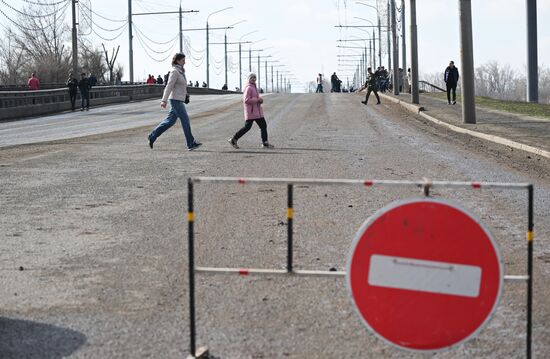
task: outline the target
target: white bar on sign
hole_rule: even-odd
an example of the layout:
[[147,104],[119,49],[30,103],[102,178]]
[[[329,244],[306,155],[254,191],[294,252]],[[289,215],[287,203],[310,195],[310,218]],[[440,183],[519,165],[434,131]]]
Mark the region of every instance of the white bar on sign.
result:
[[368,279],[368,285],[416,291],[471,297],[478,297],[479,295],[481,280],[481,267],[469,265],[434,261],[422,260],[410,258],[381,255],[371,255]]

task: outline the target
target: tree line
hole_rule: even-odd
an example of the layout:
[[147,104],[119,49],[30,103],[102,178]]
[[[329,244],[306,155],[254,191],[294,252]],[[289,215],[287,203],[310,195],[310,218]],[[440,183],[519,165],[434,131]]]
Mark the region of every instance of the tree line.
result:
[[[35,72],[43,84],[64,84],[72,70],[72,30],[65,20],[65,7],[58,5],[48,5],[46,6],[29,6],[17,13],[17,17],[11,21],[9,26],[4,26],[4,33],[0,41],[0,84],[4,86],[26,84],[31,73]],[[110,71],[102,49],[96,47],[86,38],[78,35],[78,58],[79,72],[93,73],[101,83],[113,83],[112,71]],[[123,68],[118,64],[115,70],[123,74]],[[76,78],[79,74],[74,74]]]

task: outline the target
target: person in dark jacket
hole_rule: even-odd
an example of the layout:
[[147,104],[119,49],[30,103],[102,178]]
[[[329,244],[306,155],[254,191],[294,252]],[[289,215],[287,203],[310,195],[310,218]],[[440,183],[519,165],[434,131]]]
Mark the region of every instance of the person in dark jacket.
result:
[[377,87],[377,76],[372,72],[372,68],[368,66],[367,72],[368,70],[368,77],[366,83],[357,91],[360,91],[366,88],[367,88],[367,91],[366,96],[364,101],[360,101],[365,105],[367,105],[369,97],[371,92],[375,92],[374,93],[377,99],[377,104],[380,104],[380,98],[377,92],[378,88]]
[[97,79],[93,73],[90,73],[88,80],[89,88],[95,87],[97,83]]
[[68,79],[66,83],[66,86],[68,89],[70,97],[71,107],[72,111],[75,111],[75,105],[77,93],[78,85],[78,80],[74,77],[72,73],[70,73]]
[[90,87],[88,79],[86,76],[86,73],[82,73],[80,81],[79,80],[78,85],[81,95],[81,111],[85,111],[84,110],[88,111],[89,110],[90,102],[90,92],[89,94]]
[[445,69],[444,76],[444,80],[446,85],[448,104],[451,104],[451,90],[452,92],[452,105],[456,104],[456,89],[459,78],[459,74],[458,69],[454,66],[454,61],[450,61],[449,66]]

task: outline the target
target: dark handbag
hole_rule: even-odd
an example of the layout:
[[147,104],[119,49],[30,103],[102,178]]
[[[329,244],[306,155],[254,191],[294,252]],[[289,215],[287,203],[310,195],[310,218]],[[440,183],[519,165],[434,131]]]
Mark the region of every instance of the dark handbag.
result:
[[185,98],[184,103],[187,104],[190,102],[190,96],[188,93]]

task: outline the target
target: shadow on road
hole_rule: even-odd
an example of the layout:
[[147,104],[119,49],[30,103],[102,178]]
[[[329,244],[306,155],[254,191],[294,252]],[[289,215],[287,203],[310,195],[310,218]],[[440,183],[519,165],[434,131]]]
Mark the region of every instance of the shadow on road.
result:
[[203,149],[193,151],[195,152],[207,152],[216,153],[233,154],[237,153],[250,154],[296,154],[299,152],[282,152],[285,151],[305,151],[322,152],[326,151],[333,152],[344,152],[349,151],[344,149],[338,149],[316,148],[309,148],[287,147],[277,147],[274,149],[270,149],[248,150],[242,148],[238,150],[225,150],[219,151]]
[[64,358],[70,355],[83,345],[86,341],[86,336],[79,332],[69,329],[47,324],[30,321],[0,317],[0,357],[3,359],[15,359],[23,358],[30,359],[34,358],[47,359],[57,359]]

